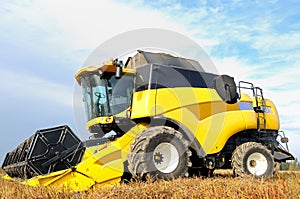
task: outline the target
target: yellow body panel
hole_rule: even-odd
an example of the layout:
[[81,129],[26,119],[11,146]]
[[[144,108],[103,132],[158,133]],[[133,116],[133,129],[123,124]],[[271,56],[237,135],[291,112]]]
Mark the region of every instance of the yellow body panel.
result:
[[263,129],[265,128],[269,130],[278,130],[280,129],[280,125],[278,113],[276,108],[274,104],[271,100],[267,99],[265,99],[265,106],[262,108],[266,107],[264,115],[265,117],[266,123],[266,127],[264,127],[264,120],[262,116],[263,116],[263,113],[257,114],[257,118],[258,116],[260,120],[260,128]]
[[250,96],[249,95],[245,93],[241,93],[241,95],[239,101],[240,102],[248,102],[252,104],[252,100]]
[[[188,106],[190,106],[190,110],[195,110],[196,106],[199,111],[195,115],[200,114],[200,109],[202,114],[201,120],[203,116],[204,117],[211,115],[211,112],[218,112],[228,110],[234,110],[238,108],[237,104],[233,105],[226,105],[221,99],[214,89],[200,88],[165,88],[167,89],[147,90],[141,91],[134,93],[133,98],[132,111],[131,118],[133,119],[137,118],[150,117],[163,114],[170,111]],[[194,105],[195,107],[191,107]]]
[[256,116],[255,112],[250,110],[221,112],[213,115],[202,120],[199,120],[187,107],[182,109],[178,109],[164,114],[165,117],[172,118],[180,122],[187,127],[193,133],[203,149],[206,154],[211,154],[216,153],[221,151],[226,143],[230,137],[236,133],[240,132],[247,129],[255,129],[257,125],[256,120]]
[[[158,89],[157,91],[156,110],[156,114],[159,115],[172,110],[192,105],[196,105],[208,102],[221,101],[222,101],[220,97],[218,95],[215,90],[204,88],[174,88],[170,89]],[[205,110],[202,111],[205,112]]]
[[247,128],[252,129],[256,128],[256,119],[254,111],[231,111],[229,112],[225,112],[217,114],[200,122],[200,124],[196,136],[197,140],[201,143],[204,150],[207,154],[213,154],[221,151],[230,137],[235,134],[244,130],[247,130]]
[[198,120],[204,119],[218,113],[226,111],[238,110],[239,108],[237,104],[230,105],[223,102],[217,93],[214,89],[202,88],[175,88],[173,89],[159,89],[157,92],[157,101],[156,99],[157,106],[156,111],[156,115],[160,115],[173,110],[177,109],[186,108],[190,110]]
[[155,116],[155,108],[156,94],[156,90],[144,90],[146,91],[135,92],[133,95],[132,111],[131,116],[132,119],[139,118]]
[[106,117],[98,117],[91,120],[87,122],[87,129],[88,129],[92,126],[98,124],[111,124],[113,121],[113,116],[108,116]]

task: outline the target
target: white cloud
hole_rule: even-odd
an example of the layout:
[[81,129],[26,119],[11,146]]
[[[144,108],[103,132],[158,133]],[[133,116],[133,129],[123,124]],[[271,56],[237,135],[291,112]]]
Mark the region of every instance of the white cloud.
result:
[[58,43],[62,41],[75,49],[80,48],[93,48],[104,41],[119,33],[139,28],[151,27],[175,29],[179,31],[184,31],[184,26],[170,20],[164,15],[156,11],[144,9],[136,9],[127,5],[107,0],[99,1],[94,0],[84,1],[75,1],[69,0],[61,1],[57,0],[51,1],[39,1],[35,0],[23,7],[22,3],[15,5],[9,4],[5,6],[9,9],[12,9],[12,16],[16,18],[7,18],[7,22],[13,24],[12,22],[23,23],[28,26],[23,28],[30,33],[31,28],[37,28],[41,31],[45,31],[45,33],[50,33],[50,40]]
[[[250,81],[249,76],[253,75],[256,73],[257,73],[258,66],[245,64],[241,58],[240,57],[232,56],[234,57],[214,58],[213,59],[213,60],[220,74],[227,74],[235,77],[235,81]],[[248,60],[244,60],[245,63]]]
[[[14,43],[21,43],[29,48],[43,51],[44,48],[51,49],[58,54],[71,56],[70,51],[77,52],[81,50],[93,49],[108,39],[123,32],[141,28],[160,28],[174,30],[190,37],[201,30],[187,30],[186,24],[178,22],[171,18],[169,14],[143,6],[141,3],[137,3],[133,6],[127,3],[120,3],[108,0],[96,1],[97,0],[79,1],[66,0],[64,1],[54,0],[42,1],[34,0],[26,3],[16,2],[12,4],[5,2],[4,7],[9,10],[0,21],[7,29],[7,33],[5,37],[14,38]],[[202,46],[219,44],[214,38],[203,38],[198,40]],[[196,15],[202,15],[203,11],[196,10],[186,15],[187,19],[192,19],[192,13]],[[79,59],[75,54],[73,58]],[[34,36],[37,41],[32,41]]]
[[[276,53],[276,57],[279,54],[283,54],[284,56],[288,55],[288,54],[290,50],[294,50],[298,48],[300,44],[300,34],[297,32],[293,32],[282,34],[272,34],[270,30],[270,33],[261,35],[254,38],[253,48],[264,54],[268,54],[275,51],[280,51],[280,53]],[[282,58],[286,58],[284,57],[279,57]]]
[[21,74],[15,71],[8,70],[0,67],[0,75],[1,73],[0,84],[2,85],[1,90],[1,94],[6,93],[11,96],[18,98],[27,99],[39,98],[46,102],[54,102],[68,107],[72,107],[72,94],[73,90],[69,88],[64,85],[49,81],[35,76],[29,75],[23,73]]

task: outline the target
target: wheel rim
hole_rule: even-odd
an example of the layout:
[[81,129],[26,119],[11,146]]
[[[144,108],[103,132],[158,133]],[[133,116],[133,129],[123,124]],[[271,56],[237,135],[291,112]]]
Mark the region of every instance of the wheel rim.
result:
[[163,173],[170,173],[174,171],[177,167],[179,163],[179,154],[175,146],[169,143],[161,143],[154,149],[153,154],[153,160],[154,164],[157,169],[158,170]]
[[254,175],[259,176],[263,175],[267,170],[268,166],[268,163],[266,158],[263,154],[259,153],[254,153],[250,155],[247,160],[247,167],[249,172]]

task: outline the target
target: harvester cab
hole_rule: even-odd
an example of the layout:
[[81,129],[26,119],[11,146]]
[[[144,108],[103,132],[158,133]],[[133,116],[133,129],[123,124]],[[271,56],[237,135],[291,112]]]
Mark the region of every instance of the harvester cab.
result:
[[[275,162],[282,162],[295,159],[288,151],[287,144],[288,140],[280,130],[279,119],[275,105],[271,100],[264,98],[262,90],[247,82],[241,82],[237,85],[232,77],[225,75],[219,75],[205,72],[200,64],[196,61],[167,54],[139,51],[136,55],[128,58],[125,64],[116,59],[97,67],[89,66],[82,69],[75,75],[76,81],[81,85],[87,120],[87,129],[93,136],[88,140],[81,142],[69,128],[65,126],[39,131],[7,155],[2,167],[9,174],[4,178],[18,177],[24,179],[23,184],[35,186],[54,186],[67,188],[76,191],[86,190],[92,187],[103,186],[119,183],[123,180],[133,178],[144,179],[148,177],[152,179],[174,179],[180,177],[198,175],[211,176],[215,169],[233,169],[236,176],[272,177],[275,170]],[[277,139],[279,136],[286,147],[283,147]],[[251,95],[244,93],[244,89],[252,91]]]
[[[77,82],[81,85],[87,118],[88,120],[87,125],[87,129],[97,137],[101,137],[105,134],[112,131],[118,134],[128,131],[131,126],[128,118],[128,114],[130,110],[132,94],[133,94],[133,83],[135,72],[129,69],[123,69],[115,70],[120,66],[116,66],[111,63],[100,67],[87,67],[77,73],[76,76]],[[120,74],[121,70],[123,74]]]

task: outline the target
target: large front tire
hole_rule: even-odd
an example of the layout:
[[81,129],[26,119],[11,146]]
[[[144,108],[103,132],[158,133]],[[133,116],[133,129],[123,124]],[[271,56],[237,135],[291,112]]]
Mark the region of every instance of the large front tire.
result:
[[267,178],[272,177],[275,171],[275,164],[273,156],[269,150],[263,145],[259,143],[253,142],[247,142],[237,147],[233,153],[232,158],[232,166],[234,174],[237,176],[245,177],[246,176],[251,175],[255,177],[265,177]]
[[169,180],[174,179],[179,177],[188,176],[188,168],[192,165],[190,160],[191,152],[188,148],[188,142],[184,139],[182,134],[178,131],[172,128],[163,126],[157,127],[151,127],[143,132],[138,136],[136,137],[134,142],[131,147],[131,151],[128,157],[128,167],[134,178],[143,179],[148,176],[151,180],[162,179]]

